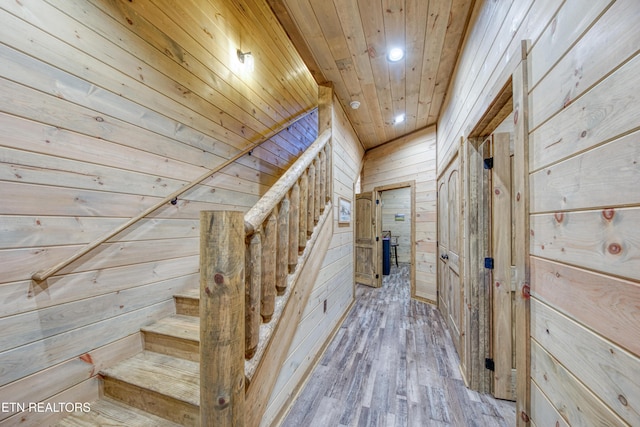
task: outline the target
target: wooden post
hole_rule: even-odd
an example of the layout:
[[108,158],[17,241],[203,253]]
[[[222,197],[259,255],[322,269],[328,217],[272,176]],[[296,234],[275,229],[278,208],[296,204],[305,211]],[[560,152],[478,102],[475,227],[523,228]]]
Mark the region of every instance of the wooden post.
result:
[[312,234],[315,223],[315,219],[314,215],[315,211],[316,187],[316,169],[314,163],[316,162],[312,162],[308,169],[308,193],[307,216],[307,240]]
[[260,233],[254,233],[247,244],[247,251],[245,257],[245,357],[247,359],[251,359],[256,352],[259,340],[259,329],[261,321],[260,310],[260,299],[262,272],[261,271],[261,257],[262,253]]
[[307,240],[307,217],[308,195],[308,182],[306,170],[301,176],[299,185],[300,189],[299,208],[299,217],[298,250],[301,254],[306,246]]
[[297,181],[291,188],[289,220],[289,247],[288,254],[289,272],[292,273],[294,272],[298,262],[299,216],[300,192],[300,187]]
[[268,323],[271,319],[273,315],[275,307],[276,283],[276,254],[277,232],[277,207],[270,215],[264,226],[264,236],[262,256],[261,304],[260,305],[260,312],[264,323]]
[[286,289],[288,272],[288,263],[289,259],[288,255],[289,245],[289,216],[290,202],[287,196],[281,201],[278,217],[277,248],[276,281],[276,289],[278,295],[283,295]]
[[244,268],[245,264],[244,253],[245,243],[244,216],[243,212],[221,211],[201,211],[200,220],[201,239],[200,244],[200,313],[201,318],[200,335],[200,425],[205,426],[243,426],[245,418],[244,355]]
[[[321,133],[328,129],[333,130],[333,87],[332,83],[326,83],[318,87],[318,132]],[[332,174],[332,150],[331,146],[332,140],[331,138],[324,148],[326,160],[326,164],[325,181],[326,179],[325,193],[326,201],[322,204],[325,204],[333,199]]]

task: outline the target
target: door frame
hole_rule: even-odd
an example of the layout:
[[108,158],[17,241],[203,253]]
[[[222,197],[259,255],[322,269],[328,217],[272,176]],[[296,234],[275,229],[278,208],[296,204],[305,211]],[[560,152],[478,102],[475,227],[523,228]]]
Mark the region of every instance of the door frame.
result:
[[461,166],[464,179],[465,216],[464,223],[465,246],[464,253],[470,255],[464,259],[465,287],[469,287],[471,299],[465,301],[470,309],[478,311],[474,324],[468,320],[469,311],[465,317],[465,330],[467,337],[464,351],[471,357],[463,375],[469,387],[480,392],[491,392],[492,374],[485,366],[485,360],[489,355],[489,340],[491,336],[490,310],[484,285],[484,265],[481,253],[483,246],[488,244],[480,231],[476,230],[474,239],[469,234],[483,213],[483,197],[480,193],[483,159],[478,150],[486,135],[490,135],[509,113],[513,110],[514,134],[514,159],[513,182],[515,198],[514,215],[514,224],[515,298],[515,324],[516,394],[516,417],[518,426],[528,425],[531,404],[530,391],[530,327],[529,288],[530,279],[529,262],[529,178],[528,83],[527,52],[531,41],[523,41],[520,53],[521,60],[513,72],[501,86],[496,85],[492,91],[497,94],[463,142],[462,153],[463,157]]
[[[420,297],[416,297],[415,280],[416,265],[415,260],[415,252],[416,241],[415,234],[416,230],[415,189],[415,180],[389,184],[376,187],[372,190],[377,201],[381,200],[381,192],[391,190],[410,187],[410,209],[411,215],[410,250],[410,292],[411,298],[420,300]],[[377,222],[376,220],[376,235],[379,236],[377,253],[378,255],[378,271],[382,272],[382,264],[383,260],[382,247],[382,232],[381,205],[377,202],[376,207]],[[382,280],[382,274],[380,274],[380,280]]]

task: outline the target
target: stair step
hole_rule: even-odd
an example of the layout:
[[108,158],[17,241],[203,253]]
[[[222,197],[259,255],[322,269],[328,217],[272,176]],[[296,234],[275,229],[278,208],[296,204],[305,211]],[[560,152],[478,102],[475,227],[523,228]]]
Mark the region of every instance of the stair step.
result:
[[145,338],[145,349],[147,350],[194,361],[199,361],[200,318],[186,315],[174,315],[162,319],[150,325],[141,328]]
[[137,355],[125,360],[110,368],[103,370],[101,374],[104,378],[104,395],[185,426],[196,426],[199,422],[199,363],[175,357],[148,351],[143,351]]
[[90,412],[77,412],[70,415],[56,424],[56,427],[90,427],[113,426],[144,427],[179,427],[180,425],[146,412],[107,398],[104,398],[96,402],[91,403]]
[[174,294],[174,298],[176,305],[176,311],[178,314],[199,317],[199,308],[200,288],[195,288],[197,289],[188,290],[175,295]]

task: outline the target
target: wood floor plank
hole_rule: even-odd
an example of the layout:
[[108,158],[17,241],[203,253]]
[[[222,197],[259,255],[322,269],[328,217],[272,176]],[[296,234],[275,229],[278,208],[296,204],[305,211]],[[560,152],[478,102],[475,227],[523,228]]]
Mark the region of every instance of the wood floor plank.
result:
[[357,285],[357,301],[295,402],[282,422],[281,427],[314,426],[378,426],[391,427],[436,426],[515,426],[515,404],[466,389],[460,374],[458,357],[442,317],[436,307],[410,299],[409,265],[392,266],[391,275],[385,276],[381,289]]

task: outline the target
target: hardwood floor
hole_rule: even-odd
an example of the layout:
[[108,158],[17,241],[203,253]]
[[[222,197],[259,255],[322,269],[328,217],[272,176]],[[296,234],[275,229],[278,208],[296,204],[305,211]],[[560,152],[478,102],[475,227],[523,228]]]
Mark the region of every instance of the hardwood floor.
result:
[[434,306],[409,299],[409,267],[401,264],[398,268],[392,266],[391,274],[384,278],[382,287],[378,289],[357,285],[355,304],[287,415],[280,425],[286,427],[313,426],[383,426],[387,427],[416,426],[515,426],[515,405],[511,402],[503,401],[466,389],[460,375],[458,358],[439,311]]

